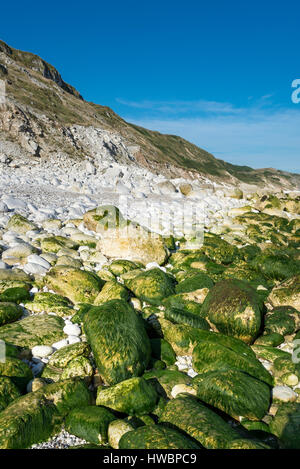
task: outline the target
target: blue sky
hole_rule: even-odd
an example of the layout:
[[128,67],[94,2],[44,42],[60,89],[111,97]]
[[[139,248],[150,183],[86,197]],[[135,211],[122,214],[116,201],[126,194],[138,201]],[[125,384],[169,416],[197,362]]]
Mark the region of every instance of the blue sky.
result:
[[11,46],[36,53],[58,68],[64,79],[74,85],[87,100],[109,106],[126,119],[149,128],[183,136],[221,158],[236,164],[245,164],[255,167],[273,167],[300,172],[300,105],[292,102],[292,81],[300,77],[300,1],[275,2],[266,0],[238,1],[165,0],[137,1],[133,0],[108,2],[98,1],[53,1],[49,4],[34,1],[26,2],[15,1],[2,3],[0,37]]

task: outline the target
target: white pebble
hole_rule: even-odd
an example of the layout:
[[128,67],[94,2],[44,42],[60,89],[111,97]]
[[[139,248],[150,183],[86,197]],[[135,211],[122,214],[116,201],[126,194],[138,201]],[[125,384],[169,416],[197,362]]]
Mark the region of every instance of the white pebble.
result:
[[76,324],[68,324],[63,328],[64,333],[70,336],[80,336],[81,332],[81,331],[80,327]]
[[52,354],[53,352],[53,348],[49,346],[38,345],[38,346],[33,347],[31,351],[33,356],[36,357],[40,358],[44,358]]
[[81,342],[80,338],[77,336],[73,335],[69,335],[68,338],[68,343],[71,344],[77,343]]

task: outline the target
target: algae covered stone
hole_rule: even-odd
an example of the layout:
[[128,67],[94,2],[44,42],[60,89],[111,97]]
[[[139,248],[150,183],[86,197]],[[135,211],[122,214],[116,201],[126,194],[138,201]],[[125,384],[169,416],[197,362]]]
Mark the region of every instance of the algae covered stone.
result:
[[115,384],[131,377],[141,375],[145,369],[150,359],[151,353],[150,343],[144,327],[143,321],[129,304],[122,300],[111,300],[102,305],[91,308],[85,316],[84,321],[84,329],[89,343],[92,349],[97,367],[100,374],[108,384]]
[[12,323],[13,322],[17,320],[21,317],[23,313],[23,308],[18,305],[14,303],[10,302],[1,302],[0,305],[0,327],[6,324]]
[[96,404],[101,406],[101,405],[117,411],[131,415],[141,415],[150,413],[154,409],[158,396],[153,386],[144,379],[140,377],[128,379],[108,388],[98,388],[97,395]]
[[75,343],[61,348],[52,354],[49,361],[49,365],[59,368],[63,368],[68,365],[70,361],[80,356],[88,357],[90,353],[90,349],[87,343],[79,342],[80,343]]
[[281,306],[286,305],[294,307],[296,310],[300,311],[300,275],[295,275],[297,276],[291,277],[275,287],[274,287],[269,296],[268,300],[272,303],[274,307],[277,306]]
[[69,238],[68,238],[61,236],[52,236],[54,237],[49,237],[41,239],[41,248],[43,252],[49,252],[58,253],[61,249],[62,248],[72,249],[76,249],[79,247],[79,243],[74,241]]
[[20,287],[30,289],[32,282],[32,278],[27,274],[23,271],[18,269],[11,270],[7,269],[0,269],[0,293],[2,293],[9,288]]
[[143,264],[134,262],[128,260],[122,259],[117,259],[113,261],[112,261],[110,265],[108,267],[109,271],[113,273],[115,276],[119,276],[123,274],[132,270],[135,270],[143,267]]
[[92,443],[96,444],[107,443],[108,435],[108,428],[110,423],[117,419],[114,414],[104,407],[96,406],[88,406],[72,410],[66,419],[65,428],[69,433]]
[[192,379],[186,374],[182,372],[176,370],[162,369],[164,370],[157,369],[159,370],[155,370],[147,371],[143,376],[145,380],[150,380],[152,384],[156,387],[157,392],[164,397],[172,398],[172,391],[175,386],[179,385],[183,385],[187,386],[192,384]]
[[93,302],[100,291],[104,283],[97,275],[91,272],[74,268],[67,266],[58,266],[52,268],[45,278],[44,280],[46,285],[58,293],[65,296],[74,303],[89,302]]
[[7,229],[15,232],[19,234],[24,234],[28,231],[34,230],[38,228],[37,225],[27,219],[21,215],[17,213],[15,213],[10,219],[7,224]]
[[6,377],[0,377],[0,412],[6,408],[11,402],[18,398],[21,394],[18,388],[10,378]]
[[270,431],[277,436],[285,449],[300,449],[300,404],[295,402],[293,403],[287,403],[280,405],[280,406],[274,418],[270,423]]
[[197,391],[197,397],[202,401],[224,412],[237,420],[241,416],[254,420],[261,420],[267,412],[270,404],[271,395],[270,388],[267,384],[254,378],[247,374],[237,370],[221,370],[206,373],[195,377],[193,381],[193,385]]
[[261,325],[263,305],[261,300],[254,289],[250,285],[245,282],[233,279],[227,279],[219,282],[211,289],[206,298],[202,307],[201,313],[216,330],[223,333],[240,339],[247,343],[252,343],[258,335]]
[[6,357],[4,362],[0,361],[0,376],[3,377],[10,378],[15,385],[22,391],[24,391],[29,381],[34,378],[31,369],[26,363],[19,359],[14,357]]
[[210,371],[229,369],[234,369],[242,371],[252,376],[265,382],[270,385],[272,385],[272,377],[268,371],[263,366],[256,357],[251,357],[236,351],[234,346],[229,346],[216,342],[209,342],[209,338],[207,341],[203,341],[197,344],[193,352],[193,369],[201,374]]
[[4,302],[23,303],[29,300],[30,300],[30,294],[28,290],[28,288],[20,287],[11,287],[13,288],[9,288],[5,289],[1,295],[0,293],[0,302]]
[[113,280],[111,281],[106,282],[101,291],[97,296],[94,301],[94,305],[100,305],[106,302],[107,301],[115,299],[121,299],[127,301],[129,297],[129,291],[123,286],[119,283]]
[[175,293],[174,284],[175,283],[173,278],[158,268],[155,268],[150,270],[140,273],[130,279],[125,280],[125,284],[134,294],[138,298],[152,305],[159,305],[163,299]]
[[119,442],[119,449],[200,449],[200,446],[192,440],[178,431],[161,425],[153,425],[149,426],[143,426],[124,434]]
[[93,368],[89,359],[83,356],[79,356],[79,357],[74,358],[71,360],[63,371],[60,379],[64,380],[70,378],[79,377],[83,378],[92,379],[91,378],[93,374]]
[[63,319],[59,317],[50,315],[40,315],[38,316],[29,316],[14,323],[5,325],[0,328],[0,339],[9,344],[24,347],[32,348],[36,345],[50,345],[66,337],[63,331],[64,323]]
[[158,338],[155,338],[150,340],[152,355],[155,358],[161,360],[167,364],[165,365],[172,365],[175,363],[176,359],[176,355],[171,345],[166,340]]
[[162,423],[166,423],[176,427],[184,432],[200,443],[204,447],[208,449],[224,449],[232,441],[240,436],[236,431],[219,416],[194,397],[186,394],[182,394],[167,403],[159,420]]
[[60,431],[64,418],[71,410],[89,405],[91,402],[91,395],[87,387],[83,381],[79,380],[67,380],[62,382],[47,385],[34,392],[29,393],[15,400],[4,410],[0,414],[0,449],[18,449],[27,448],[33,444],[46,440],[52,435]]
[[60,295],[52,293],[46,292],[41,292],[35,294],[33,301],[27,302],[25,303],[25,307],[29,310],[35,312],[35,313],[44,312],[50,313],[51,312],[55,313],[60,316],[66,316],[72,314],[72,305],[68,299]]

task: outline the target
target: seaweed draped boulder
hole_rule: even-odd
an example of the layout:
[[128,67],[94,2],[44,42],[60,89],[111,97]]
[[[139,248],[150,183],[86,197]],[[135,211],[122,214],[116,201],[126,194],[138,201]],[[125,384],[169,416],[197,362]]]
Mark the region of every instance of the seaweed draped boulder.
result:
[[87,313],[84,318],[84,329],[89,343],[92,349],[97,367],[100,374],[107,383],[112,385],[129,378],[141,375],[144,371],[149,362],[151,354],[151,348],[149,339],[146,333],[143,321],[131,306],[123,300],[111,300],[100,306],[92,307]]
[[24,306],[29,310],[36,313],[44,312],[49,313],[54,313],[60,316],[66,316],[72,314],[72,305],[68,299],[60,295],[47,292],[39,292],[34,295],[33,301],[29,301],[25,302]]
[[204,447],[208,449],[223,449],[227,447],[229,443],[236,439],[240,438],[239,433],[235,430],[218,415],[207,407],[193,396],[186,394],[182,394],[168,402],[163,411],[159,421],[173,426],[184,432],[197,441]]
[[0,412],[6,408],[11,402],[18,398],[21,394],[18,388],[10,378],[1,376],[0,379]]
[[9,288],[24,287],[29,290],[31,286],[32,282],[32,278],[27,274],[23,271],[18,269],[11,270],[7,269],[0,269],[0,293],[2,293]]
[[218,282],[209,292],[202,306],[201,313],[207,320],[215,330],[227,335],[236,337],[247,343],[252,343],[257,337],[261,327],[262,316],[263,312],[263,304],[260,298],[254,289],[248,283],[234,279],[229,279]]
[[266,414],[270,405],[271,397],[271,389],[267,384],[245,373],[235,369],[226,369],[224,370],[212,371],[196,376],[193,381],[193,386],[197,392],[197,397],[202,401],[224,412],[233,418],[238,419],[242,416],[252,420],[261,420]]
[[119,449],[200,449],[201,446],[188,437],[178,431],[162,425],[147,425],[138,428],[135,430],[125,433],[121,438],[119,442]]
[[274,287],[269,296],[268,301],[274,306],[291,306],[300,311],[300,273],[298,275],[291,277],[280,284]]
[[36,443],[47,440],[50,436],[60,431],[64,418],[71,410],[89,405],[91,402],[91,395],[87,387],[83,381],[70,379],[56,383],[47,385],[36,391],[27,394],[15,400],[4,410],[0,414],[0,449],[18,449],[27,448]]
[[89,229],[101,234],[101,238],[96,247],[105,255],[110,257],[142,262],[144,264],[151,262],[156,262],[162,265],[166,260],[168,256],[168,251],[161,236],[151,232],[136,223],[124,219],[120,211],[114,206],[108,205],[106,206],[101,206],[84,214],[83,218],[85,224]]
[[4,303],[0,303],[0,326],[10,323],[11,323],[17,320],[22,316],[23,312],[23,311],[22,307],[11,302],[2,302]]
[[135,377],[121,382],[113,386],[106,388],[98,387],[97,394],[96,404],[100,406],[104,406],[114,410],[120,412],[133,416],[146,415],[153,411],[158,397],[155,389],[150,382],[141,377]]
[[160,305],[163,299],[175,293],[175,279],[169,274],[167,274],[157,267],[149,270],[140,272],[138,270],[136,275],[130,275],[127,279],[125,274],[123,277],[125,286],[133,292],[136,297],[152,305]]
[[24,234],[30,230],[34,230],[38,228],[37,225],[27,219],[21,215],[17,213],[15,213],[10,219],[7,224],[6,228],[9,230],[19,234]]
[[62,318],[50,315],[40,315],[36,316],[30,316],[13,323],[0,327],[0,339],[9,344],[21,347],[26,347],[31,348],[36,345],[50,345],[66,337],[63,330],[65,324]]
[[96,445],[102,444],[102,443],[106,444],[108,437],[108,428],[110,423],[116,420],[114,414],[104,407],[90,406],[85,406],[87,407],[78,408],[71,411],[66,420],[65,425],[66,430],[71,434],[76,436]]
[[199,340],[193,352],[193,369],[201,374],[211,371],[230,369],[234,369],[245,372],[251,376],[260,380],[270,385],[273,383],[272,377],[256,357],[251,348],[243,342],[237,339],[219,333],[207,332],[206,336]]
[[286,403],[281,405],[278,410],[275,416],[270,424],[270,428],[271,432],[279,438],[282,445],[285,449],[300,449],[300,404],[296,402],[291,403]]
[[74,303],[87,302],[93,302],[104,284],[104,281],[100,279],[97,275],[91,272],[68,266],[61,265],[53,268],[50,271],[44,278],[44,283],[51,289],[60,294],[65,296]]

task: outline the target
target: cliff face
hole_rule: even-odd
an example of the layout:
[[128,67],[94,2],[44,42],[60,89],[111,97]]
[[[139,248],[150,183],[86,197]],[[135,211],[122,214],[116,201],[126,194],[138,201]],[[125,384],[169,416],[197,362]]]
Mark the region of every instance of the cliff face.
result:
[[50,158],[54,154],[79,159],[85,158],[97,160],[98,164],[108,164],[113,161],[118,163],[145,167],[155,173],[163,174],[169,177],[181,177],[237,185],[256,185],[290,189],[300,187],[300,175],[291,174],[273,169],[254,170],[249,167],[232,165],[216,158],[204,150],[179,137],[155,132],[127,123],[109,108],[85,101],[77,90],[65,82],[55,68],[36,55],[14,49],[0,40],[0,79],[5,81],[6,93],[5,103],[0,105],[0,154],[8,154],[8,158]]

